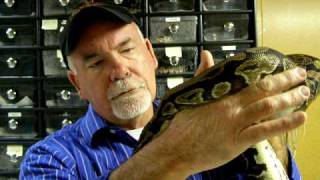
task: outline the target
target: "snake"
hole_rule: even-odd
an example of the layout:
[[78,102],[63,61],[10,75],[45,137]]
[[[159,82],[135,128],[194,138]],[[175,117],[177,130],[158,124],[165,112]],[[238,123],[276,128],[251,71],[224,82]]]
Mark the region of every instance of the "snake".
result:
[[[252,47],[244,50],[234,55],[206,70],[200,74],[167,91],[161,100],[157,110],[152,118],[143,130],[134,152],[137,152],[167,129],[177,113],[187,108],[191,108],[211,102],[216,101],[239,92],[250,85],[257,82],[267,76],[272,75],[297,67],[297,66],[306,69],[307,77],[303,84],[309,87],[310,91],[310,96],[303,104],[290,111],[306,110],[310,103],[319,95],[320,89],[320,61],[318,58],[304,54],[294,54],[286,55],[274,49],[267,47]],[[246,179],[284,180],[289,179],[285,169],[276,157],[276,154],[270,145],[266,140],[252,146],[229,163],[229,167],[228,174],[237,173],[246,174]],[[227,176],[222,179],[229,179]]]

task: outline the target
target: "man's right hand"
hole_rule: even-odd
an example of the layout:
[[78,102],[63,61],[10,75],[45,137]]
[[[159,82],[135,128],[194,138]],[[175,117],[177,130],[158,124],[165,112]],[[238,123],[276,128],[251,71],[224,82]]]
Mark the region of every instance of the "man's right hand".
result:
[[305,80],[306,76],[305,70],[296,68],[276,75],[268,76],[262,80],[246,88],[238,93],[213,102],[190,109],[186,109],[176,114],[169,127],[160,136],[149,143],[132,157],[112,173],[110,179],[135,179],[144,180],[184,179],[193,174],[206,170],[216,168],[230,161],[243,152],[252,145],[262,140],[279,135],[296,128],[304,123],[307,115],[303,112],[294,112],[278,118],[267,121],[261,121],[273,116],[277,113],[302,104],[309,96],[310,92],[307,87],[301,86],[291,89]]
[[156,143],[162,144],[163,150],[174,156],[176,163],[180,170],[180,175],[184,172],[186,177],[197,172],[218,167],[233,159],[252,145],[260,141],[289,131],[303,124],[306,119],[306,114],[303,112],[295,112],[279,118],[266,121],[262,121],[269,117],[284,110],[301,105],[308,97],[310,93],[306,86],[301,86],[291,89],[305,80],[306,76],[305,70],[296,68],[273,76],[268,76],[259,82],[248,87],[239,93],[205,105],[190,109],[186,109],[176,114],[176,115],[168,129],[158,138],[149,144]]

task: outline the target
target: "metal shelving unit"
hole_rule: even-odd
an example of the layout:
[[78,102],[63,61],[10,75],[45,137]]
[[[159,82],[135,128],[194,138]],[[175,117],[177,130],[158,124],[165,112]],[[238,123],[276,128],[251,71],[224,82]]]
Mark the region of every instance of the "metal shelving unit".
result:
[[[72,112],[74,111],[85,112],[86,106],[63,106],[59,103],[58,106],[49,106],[46,98],[48,89],[46,87],[48,82],[55,82],[59,83],[68,79],[62,76],[46,76],[43,51],[56,50],[59,48],[58,44],[52,45],[44,45],[45,37],[43,27],[43,20],[62,19],[66,19],[68,12],[66,9],[63,14],[48,14],[44,13],[44,3],[53,2],[59,3],[59,0],[25,0],[22,3],[35,3],[29,7],[34,7],[34,12],[30,15],[24,14],[16,15],[22,12],[14,14],[8,14],[0,11],[0,28],[8,22],[17,22],[21,23],[31,21],[34,26],[32,26],[35,33],[35,41],[33,45],[27,44],[7,44],[0,39],[0,52],[6,52],[10,50],[18,51],[21,50],[27,51],[35,55],[34,59],[33,76],[14,76],[0,75],[0,90],[1,92],[2,82],[34,82],[21,90],[27,91],[33,88],[35,91],[33,99],[34,103],[33,107],[24,107],[5,105],[0,103],[0,114],[13,114],[11,118],[23,118],[24,113],[29,113],[34,114],[37,119],[36,125],[30,125],[35,127],[34,131],[38,134],[31,138],[22,138],[11,136],[15,131],[14,127],[0,127],[4,129],[4,133],[0,131],[0,161],[8,160],[11,167],[18,167],[23,153],[27,147],[39,140],[47,136],[46,127],[46,118],[50,112],[61,112],[68,111]],[[196,38],[196,42],[189,42],[153,43],[154,48],[179,47],[197,47],[197,52],[194,64],[194,71],[199,63],[200,55],[200,51],[210,45],[222,46],[227,45],[239,45],[244,44],[254,48],[257,44],[255,21],[255,0],[247,0],[248,7],[247,10],[225,10],[203,11],[203,4],[204,0],[194,0],[194,11],[186,12],[177,11],[169,12],[151,12],[149,6],[149,0],[141,0],[141,11],[136,14],[142,21],[141,28],[145,36],[149,38],[151,30],[149,26],[151,22],[150,18],[166,16],[193,16],[197,17]],[[204,17],[208,15],[214,15],[217,14],[247,14],[249,18],[248,39],[207,41],[204,40]],[[0,178],[16,178],[18,173],[18,169],[7,169],[0,167]],[[156,76],[162,80],[171,77],[178,77],[189,78],[193,76],[193,72],[182,72],[173,74],[160,74]],[[14,158],[11,151],[17,151],[18,154]],[[5,2],[0,2],[0,7],[6,6]],[[4,56],[0,54],[0,63]],[[4,98],[5,94],[1,93],[1,97]],[[72,0],[80,2],[84,0]],[[15,8],[14,4],[13,6],[7,8]],[[21,3],[19,0],[14,3]],[[61,6],[61,8],[66,8],[66,6]],[[108,2],[113,0],[104,0]],[[20,55],[18,53],[13,55]],[[14,2],[9,0],[8,2]]]

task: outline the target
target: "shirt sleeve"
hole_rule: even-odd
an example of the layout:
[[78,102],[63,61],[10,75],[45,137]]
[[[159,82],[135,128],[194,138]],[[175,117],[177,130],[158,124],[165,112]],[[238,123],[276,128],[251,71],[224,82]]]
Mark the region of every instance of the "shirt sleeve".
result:
[[67,180],[79,179],[76,174],[74,170],[75,169],[75,165],[70,158],[63,153],[63,151],[58,151],[52,148],[45,146],[39,146],[35,145],[28,150],[20,166],[20,170],[19,179],[56,179]]
[[289,179],[292,180],[301,180],[302,178],[297,165],[292,155],[291,151],[288,151],[289,153],[288,152],[289,156],[289,165],[288,169],[289,167],[288,171]]

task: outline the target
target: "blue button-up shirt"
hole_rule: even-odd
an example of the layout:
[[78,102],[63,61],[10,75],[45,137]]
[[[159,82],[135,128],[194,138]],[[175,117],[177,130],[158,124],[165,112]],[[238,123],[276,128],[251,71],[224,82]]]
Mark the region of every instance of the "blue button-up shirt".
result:
[[[20,179],[91,179],[107,179],[111,172],[118,167],[124,162],[130,158],[137,143],[138,142],[125,131],[109,124],[97,114],[91,105],[89,105],[87,113],[75,123],[65,127],[35,144],[28,149],[20,168]],[[216,169],[204,172],[191,176],[188,179],[198,180],[203,179],[226,179],[222,174],[228,174],[228,177],[237,180],[245,179],[243,175],[237,174],[232,175],[224,170],[226,165]],[[291,160],[291,179],[300,180],[300,174],[292,158]],[[156,107],[159,101],[155,101],[154,106]]]

